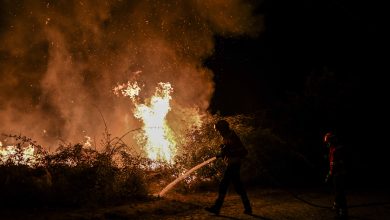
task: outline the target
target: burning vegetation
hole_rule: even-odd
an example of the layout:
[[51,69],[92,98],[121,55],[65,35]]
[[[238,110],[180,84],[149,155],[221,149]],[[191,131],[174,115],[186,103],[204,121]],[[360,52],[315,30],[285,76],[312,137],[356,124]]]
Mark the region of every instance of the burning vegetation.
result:
[[[60,144],[55,152],[48,152],[27,137],[11,135],[5,135],[0,148],[0,184],[3,191],[0,203],[3,207],[18,206],[66,206],[75,207],[92,205],[117,204],[123,202],[149,198],[153,194],[157,194],[171,182],[202,162],[208,160],[218,153],[218,147],[221,141],[213,126],[216,121],[222,117],[217,115],[209,116],[203,118],[202,125],[196,129],[188,130],[182,138],[177,138],[186,142],[176,142],[180,147],[180,152],[165,160],[146,152],[155,148],[144,148],[145,152],[139,153],[135,148],[124,143],[121,137],[113,137],[106,129],[99,147],[88,138],[85,143],[71,144]],[[239,115],[225,118],[242,138],[250,153],[243,169],[244,181],[249,184],[266,183],[270,180],[264,167],[278,167],[288,174],[294,168],[290,166],[281,167],[280,162],[272,159],[276,154],[284,153],[286,160],[296,160],[295,156],[278,137],[272,131],[261,126],[258,116],[254,115],[250,116]],[[209,190],[217,185],[224,165],[222,161],[218,160],[195,171],[178,183],[173,190],[185,193],[203,190]],[[139,133],[143,135],[148,134],[143,130],[137,129],[127,134],[135,138],[139,137]],[[284,174],[279,170],[279,174]]]
[[151,98],[147,99],[149,103],[138,103],[140,102],[138,97],[141,89],[135,81],[132,85],[129,81],[126,86],[122,85],[114,88],[114,91],[117,95],[119,90],[123,94],[121,95],[130,97],[135,106],[134,113],[134,117],[143,121],[142,135],[138,137],[137,142],[140,146],[144,146],[144,149],[149,159],[167,162],[171,162],[176,153],[176,143],[171,129],[167,123],[166,116],[171,109],[170,105],[171,93],[173,89],[170,83],[164,83],[160,82],[156,88],[155,94]]
[[[213,72],[204,65],[204,60],[214,53],[215,36],[256,36],[261,30],[261,18],[254,15],[254,6],[245,1],[109,1],[97,4],[94,0],[64,1],[2,1],[1,10],[5,10],[0,24],[7,28],[0,30],[0,71],[4,80],[0,81],[0,133],[22,135],[5,135],[0,144],[0,186],[3,190],[0,203],[4,206],[58,205],[75,206],[112,203],[140,198],[146,198],[198,164],[211,158],[217,153],[220,140],[213,128],[214,122],[223,116],[210,114],[208,110],[214,91]],[[226,118],[243,140],[249,151],[250,167],[243,167],[251,174],[244,177],[253,182],[263,180],[265,164],[280,163],[272,159],[275,151],[289,152],[284,141],[262,124],[268,118],[262,114],[248,116],[239,115]],[[184,192],[201,189],[208,185],[217,183],[223,164],[219,160],[187,176],[175,189]]]
[[[145,144],[144,152],[139,153],[132,147],[125,144],[121,138],[116,137],[112,138],[107,129],[104,133],[103,138],[99,147],[88,137],[85,143],[71,144],[60,144],[54,153],[49,153],[29,138],[19,135],[5,135],[0,147],[0,157],[1,187],[5,190],[1,199],[1,204],[5,207],[19,205],[57,205],[74,206],[100,204],[132,200],[139,198],[145,198],[154,191],[162,189],[163,185],[185,172],[196,160],[206,158],[215,153],[216,149],[212,150],[210,143],[201,147],[197,146],[193,149],[188,148],[187,152],[176,155],[167,150],[170,142],[165,134],[165,116],[167,111],[163,111],[161,117],[154,115],[162,111],[154,112],[152,103],[150,109],[144,104],[140,104],[137,108],[150,110],[145,112],[136,109],[135,114],[141,114],[146,113],[152,120],[145,119],[145,124],[142,130],[138,129],[133,130],[141,134],[135,134],[133,138],[141,138],[140,142]],[[214,168],[209,177],[206,172],[205,175],[189,176],[185,181],[188,185],[204,180],[208,180],[219,171]],[[199,126],[198,133],[194,130],[185,137],[188,141],[182,144],[193,144],[200,134],[204,134]],[[157,90],[155,98],[150,99],[155,105],[159,98],[164,99],[169,94],[169,90]],[[169,100],[165,104],[168,111],[169,108]],[[150,131],[146,124],[155,130]],[[169,89],[169,85],[165,84],[165,89]]]

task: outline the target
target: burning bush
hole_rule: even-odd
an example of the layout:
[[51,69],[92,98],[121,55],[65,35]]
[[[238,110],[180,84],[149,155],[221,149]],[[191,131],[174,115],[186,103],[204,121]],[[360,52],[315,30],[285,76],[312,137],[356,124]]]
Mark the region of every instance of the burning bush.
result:
[[[239,115],[224,117],[217,115],[211,116],[204,118],[202,127],[188,131],[181,149],[181,154],[175,157],[175,170],[172,176],[177,177],[198,164],[216,155],[219,151],[218,147],[221,143],[222,139],[213,127],[214,123],[220,119],[224,119],[229,122],[231,127],[239,136],[249,152],[242,168],[242,179],[248,185],[274,185],[279,184],[278,178],[285,184],[292,184],[297,179],[290,175],[298,175],[309,168],[306,163],[306,157],[294,149],[294,145],[286,143],[281,136],[265,125],[267,122],[265,115],[259,113],[251,115]],[[182,192],[186,192],[196,190],[209,190],[214,188],[219,182],[225,165],[220,159],[196,171],[185,179],[177,188]]]
[[[54,154],[49,155],[42,151],[35,151],[31,160],[25,160],[23,154],[25,146],[31,146],[26,144],[29,139],[20,137],[15,139],[19,141],[15,145],[15,154],[7,155],[7,159],[0,164],[0,187],[4,190],[1,196],[0,203],[3,207],[16,206],[39,206],[43,205],[58,206],[72,206],[106,204],[119,202],[132,199],[143,198],[147,196],[143,173],[140,166],[141,160],[123,151],[120,151],[120,146],[112,146],[107,142],[106,149],[102,152],[87,148],[81,144],[75,144],[61,145]],[[117,155],[125,162],[123,166],[119,166],[114,159]]]
[[[243,180],[248,184],[275,184],[274,176],[280,177],[284,180],[290,178],[295,168],[292,164],[297,164],[297,160],[302,161],[306,158],[295,151],[278,135],[264,125],[264,117],[257,115],[239,115],[227,117],[207,115],[203,118],[202,126],[189,129],[177,144],[181,146],[172,163],[145,158],[128,150],[132,149],[119,138],[111,138],[106,128],[101,145],[104,150],[98,151],[89,144],[61,144],[55,153],[49,154],[29,138],[9,135],[6,137],[13,140],[13,145],[0,143],[0,187],[4,189],[0,200],[0,204],[4,206],[26,205],[79,206],[116,203],[141,198],[146,198],[149,192],[157,192],[169,183],[196,165],[213,157],[219,152],[218,148],[222,140],[220,136],[214,129],[215,122],[220,119],[225,119],[238,134],[249,152],[242,170]],[[215,186],[219,183],[224,167],[223,161],[218,160],[197,170],[182,181],[176,189],[182,192],[216,189]]]

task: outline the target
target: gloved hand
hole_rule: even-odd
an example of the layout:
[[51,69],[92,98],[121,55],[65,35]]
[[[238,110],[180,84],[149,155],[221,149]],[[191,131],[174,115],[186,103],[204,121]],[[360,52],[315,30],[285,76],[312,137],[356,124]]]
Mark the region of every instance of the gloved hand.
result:
[[217,158],[222,158],[223,157],[222,153],[219,153],[215,155],[216,158],[219,159]]

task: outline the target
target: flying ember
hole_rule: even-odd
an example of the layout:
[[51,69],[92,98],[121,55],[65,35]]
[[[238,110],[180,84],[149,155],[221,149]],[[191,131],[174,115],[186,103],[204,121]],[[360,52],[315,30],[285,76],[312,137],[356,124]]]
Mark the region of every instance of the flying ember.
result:
[[160,161],[171,162],[176,153],[176,143],[172,134],[172,132],[166,121],[166,116],[171,109],[170,106],[171,95],[173,89],[170,83],[165,83],[161,82],[159,83],[153,96],[141,102],[138,97],[141,90],[137,82],[132,83],[128,82],[127,84],[118,86],[113,90],[117,95],[120,91],[122,95],[130,97],[135,106],[134,112],[133,113],[135,118],[142,120],[143,124],[143,132],[141,137],[137,138],[137,142],[144,148],[145,152],[150,159]]

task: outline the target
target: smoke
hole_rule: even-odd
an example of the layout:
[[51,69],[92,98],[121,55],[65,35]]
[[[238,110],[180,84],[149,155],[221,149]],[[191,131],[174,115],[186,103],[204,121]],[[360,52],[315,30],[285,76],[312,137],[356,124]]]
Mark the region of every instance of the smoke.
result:
[[86,134],[96,140],[104,130],[103,116],[110,132],[117,136],[141,124],[131,116],[131,104],[128,99],[116,97],[111,90],[118,84],[135,79],[143,84],[145,97],[153,93],[158,82],[170,82],[174,88],[172,116],[184,119],[195,111],[201,113],[206,111],[214,90],[213,73],[202,65],[202,61],[213,53],[214,45],[213,38],[216,34],[228,36],[237,36],[242,34],[255,35],[259,30],[259,19],[253,15],[254,6],[245,1],[237,0],[190,0],[186,1],[176,0],[168,1],[148,0],[130,1],[120,0],[105,1],[87,0],[72,0],[20,1],[0,0],[0,37],[0,133],[20,133],[31,137],[41,143],[53,145],[59,140],[70,141],[80,141]]

